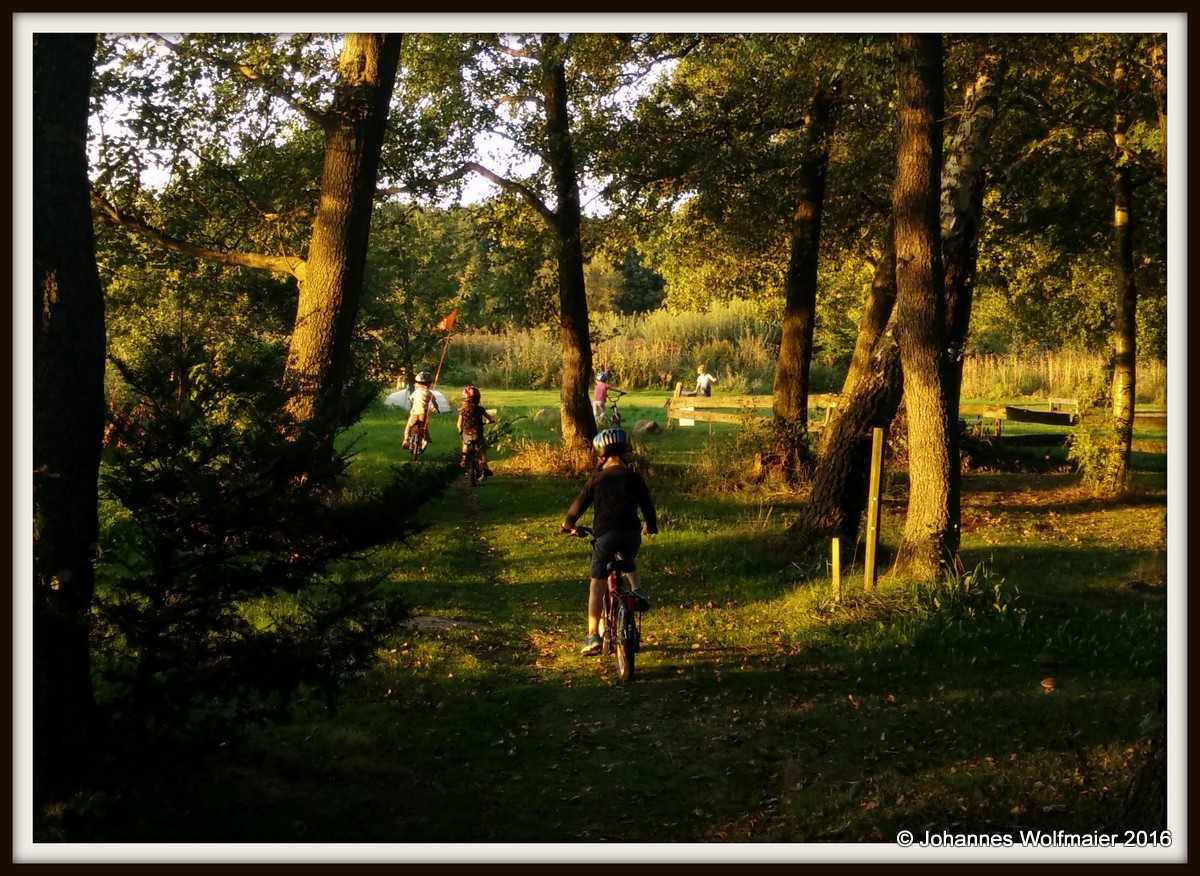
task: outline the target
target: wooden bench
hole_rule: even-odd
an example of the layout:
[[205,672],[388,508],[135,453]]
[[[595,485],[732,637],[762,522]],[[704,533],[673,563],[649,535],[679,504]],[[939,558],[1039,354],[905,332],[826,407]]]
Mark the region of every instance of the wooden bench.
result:
[[1001,422],[1005,420],[1046,425],[1073,426],[1078,422],[1079,416],[1078,410],[1079,406],[1077,399],[1060,398],[1047,398],[1045,409],[1006,405],[985,408],[981,413],[981,418],[995,420],[994,434],[1000,437],[1002,430]]
[[[668,429],[674,428],[676,424],[683,426],[693,426],[697,422],[707,422],[737,424],[749,417],[759,420],[770,420],[773,401],[772,395],[744,396],[724,396],[710,397],[683,394],[682,383],[677,383],[673,394],[666,402]],[[835,406],[838,398],[836,394],[809,395],[809,411],[823,409],[826,415],[818,422],[810,424],[810,430],[818,430],[828,419],[830,409]]]

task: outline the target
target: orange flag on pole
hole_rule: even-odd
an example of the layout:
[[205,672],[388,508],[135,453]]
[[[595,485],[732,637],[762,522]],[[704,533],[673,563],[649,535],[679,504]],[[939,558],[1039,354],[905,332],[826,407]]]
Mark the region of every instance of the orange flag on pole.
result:
[[439,330],[451,330],[456,322],[457,309],[456,307],[453,311],[437,324],[435,328]]

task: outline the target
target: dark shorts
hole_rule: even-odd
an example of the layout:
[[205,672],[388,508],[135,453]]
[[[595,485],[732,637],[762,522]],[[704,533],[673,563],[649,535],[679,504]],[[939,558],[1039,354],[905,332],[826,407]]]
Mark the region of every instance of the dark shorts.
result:
[[593,579],[605,579],[608,574],[607,565],[619,551],[628,562],[633,562],[640,548],[641,542],[641,530],[635,529],[611,531],[597,537],[593,549],[590,574]]

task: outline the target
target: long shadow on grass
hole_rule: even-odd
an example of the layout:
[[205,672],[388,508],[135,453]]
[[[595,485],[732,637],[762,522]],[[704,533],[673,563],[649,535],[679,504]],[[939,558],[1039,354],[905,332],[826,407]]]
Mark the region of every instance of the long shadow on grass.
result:
[[1155,691],[1132,669],[1091,678],[1083,666],[1049,695],[1039,683],[1040,671],[1012,670],[1014,625],[995,623],[937,633],[902,646],[868,640],[865,629],[837,628],[825,642],[744,649],[645,652],[633,683],[618,686],[597,660],[561,676],[451,678],[431,672],[358,707],[355,724],[310,726],[238,758],[231,752],[190,786],[184,807],[160,786],[156,823],[142,822],[140,836],[109,835],[112,840],[393,842],[464,843],[787,841],[890,842],[900,828],[963,831],[1020,828],[1093,830],[1099,827],[1123,785],[1127,764],[1108,761],[1106,752],[1131,750],[1138,742],[1137,720],[1152,707]]

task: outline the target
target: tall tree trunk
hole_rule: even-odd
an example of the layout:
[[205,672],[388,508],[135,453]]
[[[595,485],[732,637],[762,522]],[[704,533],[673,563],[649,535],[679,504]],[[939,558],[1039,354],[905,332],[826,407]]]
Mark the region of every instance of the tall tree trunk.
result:
[[900,354],[896,336],[895,312],[878,336],[873,349],[853,392],[829,427],[828,448],[815,469],[810,498],[791,530],[804,551],[822,550],[830,537],[838,536],[845,544],[853,544],[857,538],[861,519],[867,504],[873,433],[875,427],[887,428],[896,414],[902,395],[902,378]]
[[922,577],[932,577],[957,554],[956,522],[950,519],[951,468],[950,419],[942,384],[941,356],[946,344],[944,292],[939,225],[939,200],[943,118],[942,41],[939,34],[899,34],[895,41],[899,115],[898,159],[893,199],[895,222],[897,290],[897,327],[909,428],[909,468],[910,494],[904,530],[895,565],[896,570]]
[[[873,368],[873,354],[892,314],[896,294],[895,275],[894,226],[889,221],[884,249],[876,264],[866,304],[860,318],[854,351],[840,395],[840,403],[832,412],[821,435],[818,451],[819,458],[826,457],[834,445],[833,436],[838,433],[833,427],[837,419],[852,403],[861,382],[866,379]],[[899,396],[900,371],[895,372],[897,400]],[[895,415],[894,409],[887,419]]]
[[577,173],[571,137],[562,39],[557,34],[546,34],[543,40],[543,91],[545,99],[547,128],[546,155],[553,177],[557,200],[553,225],[557,237],[560,305],[560,333],[562,352],[561,381],[561,425],[563,445],[586,447],[595,435],[596,427],[588,395],[592,366],[588,311],[586,298],[581,234],[581,212]]
[[874,270],[872,282],[864,309],[860,318],[854,351],[840,395],[848,400],[854,393],[858,383],[867,374],[875,347],[891,316],[896,294],[895,275],[894,224],[889,220],[884,248]]
[[809,380],[815,319],[820,232],[828,163],[828,139],[832,131],[832,109],[838,88],[836,83],[818,90],[812,101],[807,119],[805,153],[800,163],[799,191],[790,224],[790,258],[785,283],[785,302],[780,350],[773,384],[773,426],[775,434],[775,452],[788,479],[792,481],[806,460],[805,437],[807,431]]
[[95,707],[89,656],[89,614],[94,592],[94,552],[98,533],[97,484],[105,410],[103,383],[105,347],[104,303],[96,265],[86,152],[90,88],[97,42],[96,34],[36,34],[33,55],[33,238],[34,258],[33,319],[33,732],[35,797],[76,778],[93,756]]
[[960,124],[947,148],[941,177],[940,224],[947,343],[944,348],[942,383],[946,408],[951,420],[948,435],[951,461],[949,506],[950,534],[947,552],[956,562],[961,538],[961,456],[959,419],[964,351],[970,322],[978,251],[978,234],[983,202],[984,184],[983,164],[998,112],[999,93],[1006,63],[1004,37],[999,37],[998,49],[986,52],[978,67],[975,80],[967,90]]
[[283,382],[289,393],[289,411],[300,426],[311,429],[320,444],[330,443],[349,366],[351,341],[358,315],[381,150],[401,47],[402,34],[347,34],[338,64],[340,81],[334,103],[327,115],[324,165],[317,214],[302,279],[296,317]]
[[[902,373],[895,333],[896,272],[893,222],[888,229],[887,248],[877,265],[866,309],[861,320],[852,366],[843,389],[840,409],[823,434],[821,458],[815,470],[811,498],[792,530],[800,542],[821,546],[833,534],[854,542],[867,498],[865,478],[869,460],[871,431],[877,426],[888,428],[902,399]],[[955,350],[962,349],[968,327],[982,189],[982,165],[995,118],[1002,57],[991,53],[980,63],[979,74],[966,93],[961,121],[946,155],[942,172],[941,223],[943,259],[946,264],[947,331]],[[948,357],[947,411],[957,411],[961,384],[961,357]],[[957,520],[959,477],[957,466],[951,468],[950,519]],[[951,449],[951,460],[957,459],[957,449]]]
[[1114,322],[1114,368],[1112,390],[1113,403],[1112,416],[1118,444],[1119,463],[1108,486],[1115,493],[1124,489],[1127,479],[1132,440],[1136,382],[1136,312],[1137,296],[1133,260],[1133,186],[1130,163],[1126,156],[1128,117],[1125,107],[1128,86],[1125,63],[1120,62],[1114,76],[1118,105],[1114,123],[1115,146],[1113,244],[1117,304]]

